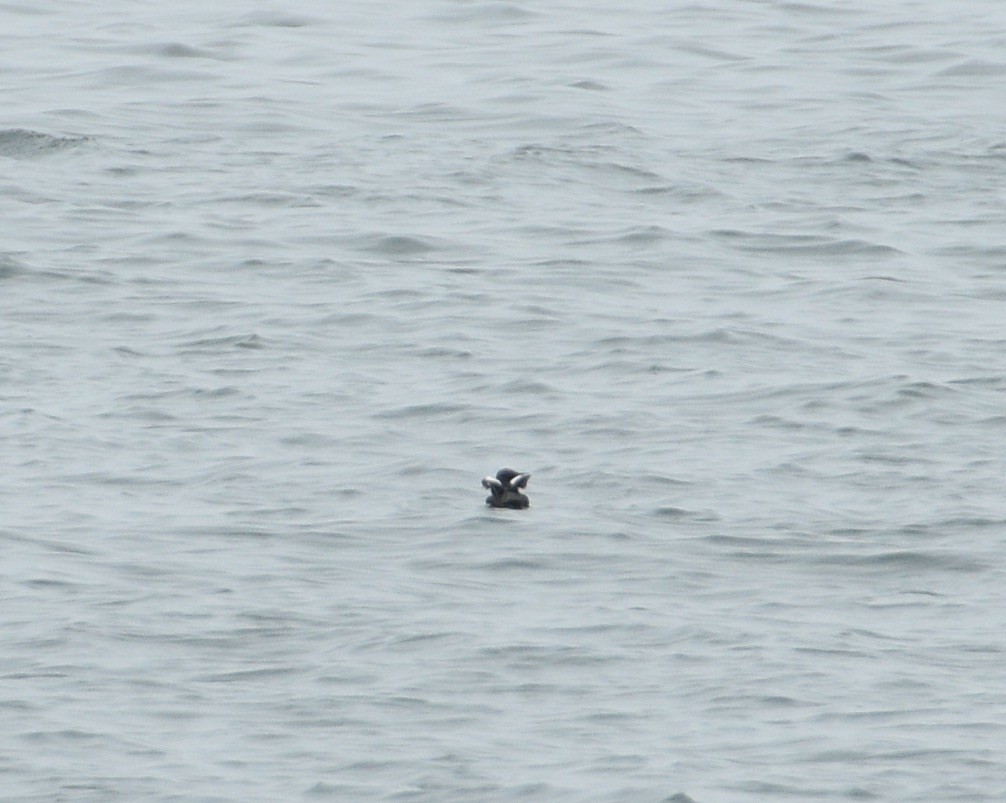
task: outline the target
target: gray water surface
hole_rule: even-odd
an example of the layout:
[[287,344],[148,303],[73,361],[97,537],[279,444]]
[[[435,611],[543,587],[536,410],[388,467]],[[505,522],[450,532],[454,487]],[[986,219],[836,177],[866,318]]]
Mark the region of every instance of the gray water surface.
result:
[[[817,800],[994,801],[1006,799],[1006,497],[1006,59],[1006,7],[997,0],[879,4],[862,2],[547,3],[453,2],[147,3],[13,2],[0,8],[4,97],[0,141],[0,794],[6,800],[281,800],[285,799],[739,801]],[[531,472],[529,511],[487,510],[479,478],[504,466]]]

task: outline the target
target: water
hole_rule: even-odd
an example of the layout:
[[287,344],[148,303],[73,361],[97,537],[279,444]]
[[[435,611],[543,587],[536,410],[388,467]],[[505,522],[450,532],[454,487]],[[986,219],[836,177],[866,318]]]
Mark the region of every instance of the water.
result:
[[[836,3],[540,4],[473,2],[300,4],[290,11],[236,3],[16,3],[0,9],[5,90],[0,135],[0,723],[0,797],[11,800],[253,799],[540,800],[1001,800],[1006,794],[1006,666],[1000,617],[1006,602],[1004,279],[1006,12],[998,2]],[[531,473],[529,511],[488,511],[479,479],[505,465]]]

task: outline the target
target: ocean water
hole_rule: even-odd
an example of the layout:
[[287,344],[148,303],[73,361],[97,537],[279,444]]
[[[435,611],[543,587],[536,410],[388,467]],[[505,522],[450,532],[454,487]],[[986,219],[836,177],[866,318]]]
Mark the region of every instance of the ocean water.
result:
[[[12,1],[0,5],[0,221],[0,798],[7,800],[243,800],[998,801],[1006,799],[1006,238],[1006,6],[997,0],[953,2],[489,2],[113,3]],[[506,465],[531,474],[528,511],[488,510],[479,479]]]

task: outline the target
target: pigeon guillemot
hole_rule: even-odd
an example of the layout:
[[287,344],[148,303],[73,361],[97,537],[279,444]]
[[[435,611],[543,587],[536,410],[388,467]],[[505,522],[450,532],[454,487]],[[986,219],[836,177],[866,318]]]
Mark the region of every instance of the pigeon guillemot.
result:
[[529,507],[529,498],[520,490],[525,488],[531,475],[527,473],[520,473],[508,468],[503,468],[494,477],[488,476],[482,479],[482,486],[489,489],[491,493],[486,499],[486,504],[499,508],[523,509]]

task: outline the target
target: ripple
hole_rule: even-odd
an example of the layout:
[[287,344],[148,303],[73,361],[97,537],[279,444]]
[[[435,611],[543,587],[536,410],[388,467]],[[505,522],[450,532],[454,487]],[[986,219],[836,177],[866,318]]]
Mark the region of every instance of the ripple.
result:
[[5,157],[17,159],[27,159],[41,157],[73,148],[89,141],[87,137],[62,137],[25,129],[7,129],[0,131],[0,157]]

